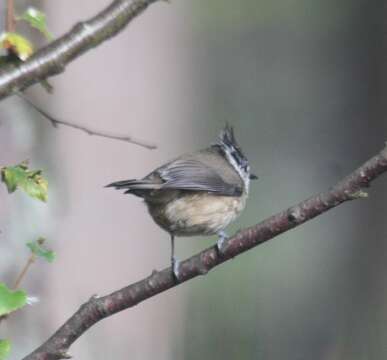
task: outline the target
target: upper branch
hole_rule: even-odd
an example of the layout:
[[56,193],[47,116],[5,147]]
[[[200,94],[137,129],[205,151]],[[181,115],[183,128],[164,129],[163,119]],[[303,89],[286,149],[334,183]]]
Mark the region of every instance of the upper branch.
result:
[[153,271],[150,276],[138,282],[128,286],[104,297],[93,297],[87,302],[69,319],[42,345],[23,360],[39,360],[60,359],[68,357],[66,353],[73,342],[98,321],[137,304],[164,291],[176,286],[199,275],[203,275],[216,266],[313,218],[346,201],[364,197],[366,193],[362,190],[369,186],[372,181],[387,170],[387,147],[377,155],[372,158],[325,193],[320,193],[249,228],[242,230],[228,240],[226,248],[222,257],[218,252],[215,246],[211,247],[188,259],[181,263],[179,284],[174,278],[171,267],[160,271]]
[[86,21],[76,24],[73,29],[58,39],[38,51],[24,62],[18,65],[11,65],[0,70],[0,100],[12,94],[36,83],[50,76],[63,72],[67,64],[92,48],[97,46],[106,40],[114,36],[124,28],[132,20],[146,9],[151,4],[159,0],[115,0],[109,6],[94,17]]

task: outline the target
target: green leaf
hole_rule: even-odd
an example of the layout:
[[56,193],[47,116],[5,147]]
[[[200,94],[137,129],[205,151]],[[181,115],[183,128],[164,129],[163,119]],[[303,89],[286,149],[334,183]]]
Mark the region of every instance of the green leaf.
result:
[[23,14],[20,19],[21,19],[29,23],[30,26],[37,29],[38,30],[49,40],[53,38],[52,36],[47,29],[46,20],[46,16],[44,13],[37,9],[32,7],[29,7]]
[[11,342],[8,340],[1,340],[0,338],[0,360],[3,360],[7,358],[11,350]]
[[56,254],[55,252],[44,247],[45,238],[39,238],[39,239],[33,242],[28,242],[26,245],[28,246],[32,253],[39,257],[44,258],[46,261],[51,263],[55,260]]
[[3,48],[15,54],[20,60],[25,61],[34,51],[33,44],[23,36],[17,33],[9,32],[3,32],[0,36],[0,48]]
[[48,197],[48,183],[46,179],[41,175],[41,170],[32,171],[28,169],[27,163],[25,162],[15,166],[2,167],[1,172],[1,179],[6,185],[9,193],[13,192],[19,187],[25,191],[28,195],[41,201],[46,202]]
[[14,291],[10,290],[4,283],[0,283],[0,316],[8,314],[14,311],[23,307],[27,302],[27,295],[24,291],[20,290]]

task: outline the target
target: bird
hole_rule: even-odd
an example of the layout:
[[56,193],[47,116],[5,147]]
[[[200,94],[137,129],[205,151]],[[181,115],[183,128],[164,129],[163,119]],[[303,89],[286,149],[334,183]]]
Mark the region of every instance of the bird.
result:
[[217,141],[206,148],[195,152],[184,154],[155,169],[143,178],[118,181],[106,185],[106,187],[112,187],[118,190],[124,190],[124,194],[132,194],[143,199],[153,220],[163,229],[169,233],[171,242],[171,266],[175,279],[179,281],[179,262],[175,256],[175,237],[184,236],[195,236],[218,235],[217,248],[221,256],[226,248],[228,236],[224,229],[236,219],[245,207],[249,192],[250,181],[259,178],[251,172],[249,163],[241,148],[235,139],[233,127],[227,123],[218,136]]

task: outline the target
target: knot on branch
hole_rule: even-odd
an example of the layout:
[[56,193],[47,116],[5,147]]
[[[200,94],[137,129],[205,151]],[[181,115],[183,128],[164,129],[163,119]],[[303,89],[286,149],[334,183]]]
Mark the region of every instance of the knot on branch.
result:
[[297,224],[303,222],[304,218],[303,214],[300,208],[298,207],[294,207],[289,209],[288,210],[287,218],[289,222],[293,224]]

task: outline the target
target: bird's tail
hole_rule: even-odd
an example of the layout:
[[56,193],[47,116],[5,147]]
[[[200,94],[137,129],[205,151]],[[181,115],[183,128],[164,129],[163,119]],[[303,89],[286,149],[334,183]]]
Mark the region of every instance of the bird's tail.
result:
[[142,193],[147,191],[159,189],[161,184],[156,184],[154,181],[150,180],[146,180],[144,179],[140,180],[134,179],[130,179],[132,180],[126,180],[114,182],[105,186],[106,187],[113,187],[117,190],[120,190],[125,189],[125,194],[133,193],[135,195],[142,196]]

